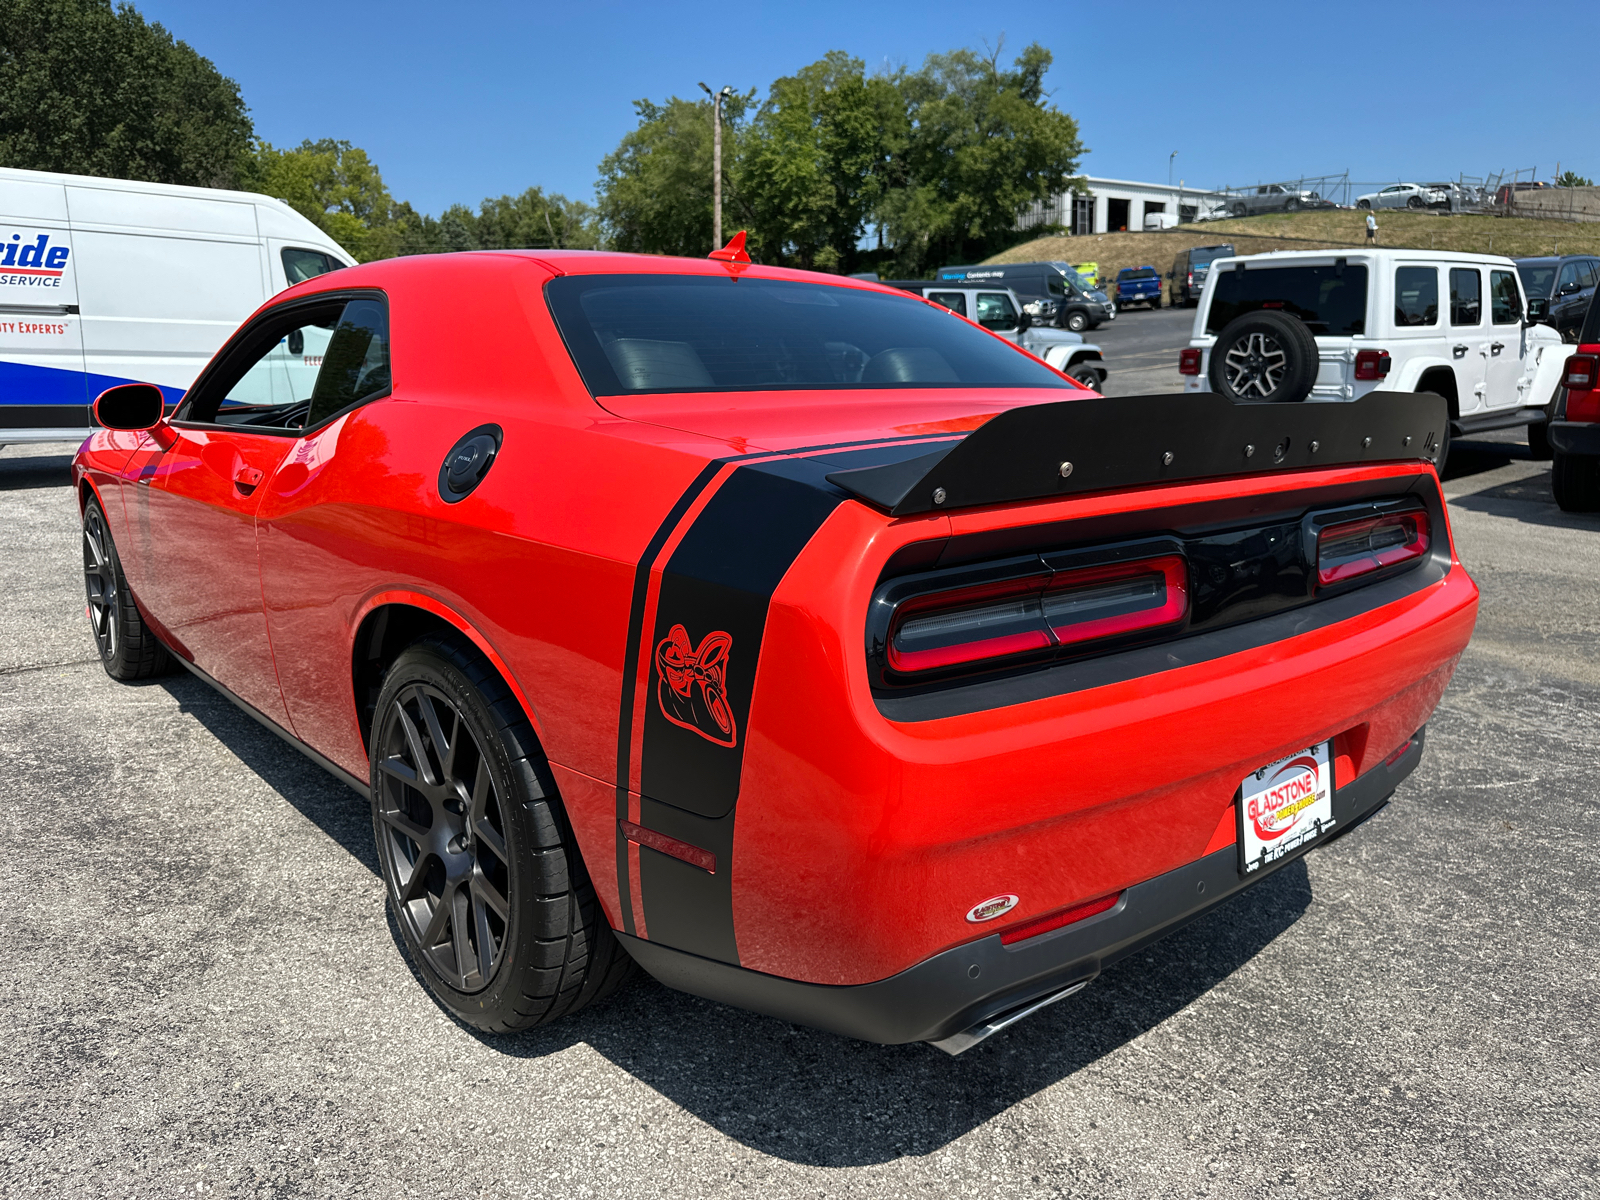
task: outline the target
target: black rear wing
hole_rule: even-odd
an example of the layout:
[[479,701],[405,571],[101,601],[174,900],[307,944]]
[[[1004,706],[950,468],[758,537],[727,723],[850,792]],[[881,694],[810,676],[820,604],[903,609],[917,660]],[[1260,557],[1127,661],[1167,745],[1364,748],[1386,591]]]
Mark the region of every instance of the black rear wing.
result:
[[1435,394],[1373,392],[1357,400],[1290,403],[1235,403],[1216,393],[1187,393],[1118,398],[1093,397],[1012,409],[997,415],[962,440],[935,453],[887,465],[832,472],[828,481],[895,516],[1261,472],[1407,460],[1433,461],[1443,441],[1448,417],[1447,401]]

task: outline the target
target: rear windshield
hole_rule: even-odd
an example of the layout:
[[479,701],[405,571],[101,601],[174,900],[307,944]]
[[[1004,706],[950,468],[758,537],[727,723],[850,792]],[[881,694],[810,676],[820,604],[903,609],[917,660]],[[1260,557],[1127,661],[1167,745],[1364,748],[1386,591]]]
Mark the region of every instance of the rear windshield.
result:
[[1063,376],[971,324],[908,295],[790,281],[727,277],[640,275],[566,276],[549,281],[546,289],[552,313],[585,384],[594,396],[654,393],[796,389],[938,387],[1068,388]]
[[1235,252],[1232,243],[1213,247],[1196,247],[1189,251],[1189,263],[1196,266],[1212,262],[1215,258],[1232,256]]
[[1119,273],[1119,278],[1126,280],[1147,279],[1159,278],[1158,273],[1151,267],[1133,269],[1126,269]]
[[1214,279],[1215,288],[1206,331],[1215,335],[1238,316],[1264,309],[1279,310],[1298,317],[1317,336],[1356,336],[1364,333],[1367,289],[1367,268],[1359,265],[1259,267],[1241,270],[1223,268]]

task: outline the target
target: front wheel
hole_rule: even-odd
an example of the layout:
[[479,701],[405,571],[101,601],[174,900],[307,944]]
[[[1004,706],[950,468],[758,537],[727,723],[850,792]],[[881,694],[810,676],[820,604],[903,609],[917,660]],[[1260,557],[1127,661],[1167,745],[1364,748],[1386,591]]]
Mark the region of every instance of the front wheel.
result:
[[1068,330],[1079,333],[1083,332],[1088,326],[1088,319],[1086,314],[1080,310],[1075,310],[1066,317],[1065,325]]
[[87,616],[102,665],[112,678],[125,682],[166,674],[171,665],[167,652],[149,629],[130,594],[105,514],[97,498],[92,496],[84,503],[82,541]]
[[1097,392],[1101,385],[1099,375],[1092,367],[1085,365],[1078,365],[1072,367],[1066,372],[1067,376],[1084,387]]
[[1585,513],[1600,511],[1600,458],[1554,452],[1552,464],[1552,486],[1555,500],[1562,511]]
[[435,637],[408,647],[389,668],[378,699],[371,739],[370,773],[374,829],[389,902],[410,957],[439,1001],[460,1020],[487,1032],[512,1032],[557,1019],[609,994],[624,978],[632,962],[613,935],[583,865],[545,760],[522,707],[486,661],[463,642]]

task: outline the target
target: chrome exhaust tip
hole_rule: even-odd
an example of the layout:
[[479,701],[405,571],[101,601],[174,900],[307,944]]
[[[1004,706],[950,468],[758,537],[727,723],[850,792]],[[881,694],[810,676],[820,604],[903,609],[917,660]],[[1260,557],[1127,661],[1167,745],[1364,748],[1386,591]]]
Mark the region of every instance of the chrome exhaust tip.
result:
[[999,1032],[1047,1007],[1075,994],[1084,989],[1091,980],[1082,980],[992,1016],[984,1021],[942,1039],[933,1040],[926,1043],[952,1056],[960,1054]]

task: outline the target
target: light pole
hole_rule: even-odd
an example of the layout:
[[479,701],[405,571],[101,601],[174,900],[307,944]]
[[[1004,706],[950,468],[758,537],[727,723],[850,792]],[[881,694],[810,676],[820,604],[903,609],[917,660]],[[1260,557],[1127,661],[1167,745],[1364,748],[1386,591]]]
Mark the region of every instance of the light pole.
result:
[[1174,150],[1169,156],[1169,188],[1171,188],[1173,168],[1173,162],[1178,152]]
[[713,143],[713,251],[722,247],[721,160],[722,135],[720,114],[723,101],[733,92],[730,85],[715,93],[702,81],[698,84],[712,99]]

